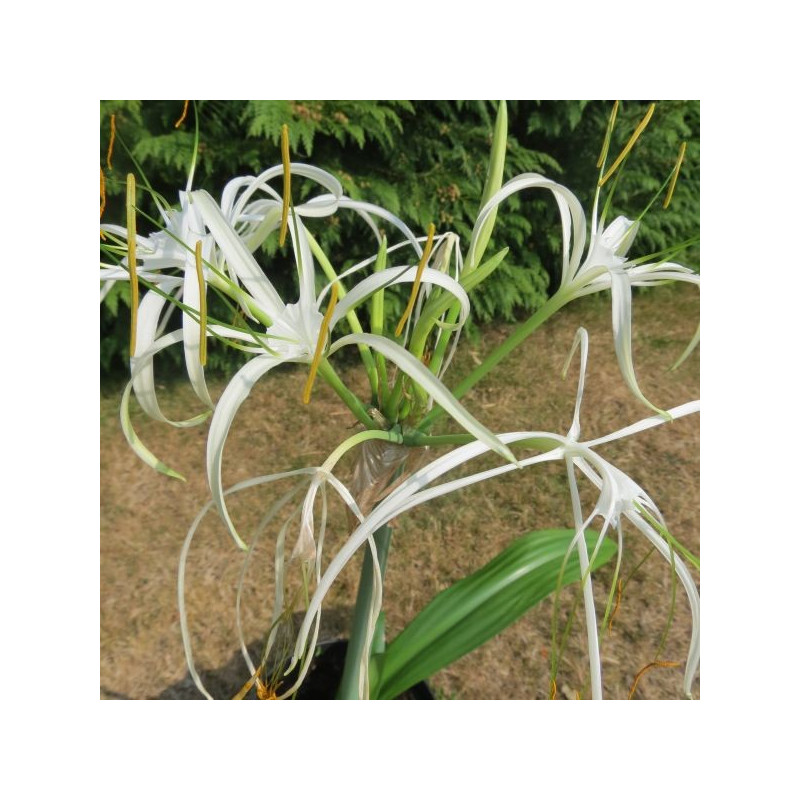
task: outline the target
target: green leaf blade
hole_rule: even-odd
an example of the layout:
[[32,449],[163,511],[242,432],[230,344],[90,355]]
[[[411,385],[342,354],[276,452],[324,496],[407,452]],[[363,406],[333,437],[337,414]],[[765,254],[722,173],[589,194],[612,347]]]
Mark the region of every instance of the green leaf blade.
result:
[[[375,658],[378,675],[372,699],[390,699],[488,641],[518,619],[529,609],[561,587],[580,579],[577,551],[573,550],[561,575],[564,557],[574,537],[574,530],[556,529],[528,533],[515,541],[485,566],[437,595],[387,647],[384,654]],[[616,545],[606,538],[597,551],[594,569],[605,563],[615,554]],[[595,549],[598,533],[590,531],[585,534],[590,552]]]

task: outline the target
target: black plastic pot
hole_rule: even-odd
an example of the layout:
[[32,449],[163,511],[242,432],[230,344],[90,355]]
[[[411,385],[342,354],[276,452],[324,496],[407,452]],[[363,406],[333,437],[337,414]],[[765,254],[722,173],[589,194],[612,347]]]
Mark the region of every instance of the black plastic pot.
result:
[[[342,676],[347,648],[347,640],[340,639],[325,642],[318,644],[317,651],[302,685],[295,697],[299,700],[334,700]],[[435,699],[431,690],[426,682],[419,682],[395,699],[412,700],[431,700]]]
[[[295,699],[308,700],[333,700],[342,676],[347,646],[347,639],[332,639],[318,644],[316,653],[303,684]],[[200,676],[205,686],[215,698],[232,698],[243,686],[241,655],[236,653],[228,663],[215,670],[201,671]],[[195,686],[191,677],[187,674],[182,680],[169,687],[154,699],[200,700],[204,698]],[[435,699],[428,683],[420,682],[395,699],[428,700]],[[131,699],[126,696],[102,687],[102,697],[110,699]],[[255,641],[250,644],[249,649],[254,659],[263,648],[263,642]],[[257,699],[256,690],[252,687],[245,699],[252,700]],[[291,676],[285,676],[284,686],[290,685]]]

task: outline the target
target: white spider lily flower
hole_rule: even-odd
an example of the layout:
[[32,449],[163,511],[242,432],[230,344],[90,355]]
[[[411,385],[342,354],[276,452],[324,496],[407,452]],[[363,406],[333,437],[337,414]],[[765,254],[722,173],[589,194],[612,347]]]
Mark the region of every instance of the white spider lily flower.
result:
[[[227,184],[222,195],[220,206],[223,216],[228,219],[251,251],[255,251],[280,224],[283,202],[282,196],[270,185],[270,181],[284,176],[284,165],[277,165],[266,170],[256,177],[248,176],[235,179]],[[421,249],[411,231],[399,217],[377,205],[351,199],[344,195],[340,182],[332,175],[317,167],[306,164],[290,162],[290,174],[308,178],[327,190],[327,194],[316,195],[294,207],[294,213],[301,218],[309,218],[331,216],[340,209],[352,209],[365,221],[380,242],[381,234],[372,217],[378,217],[389,222],[402,233],[407,242],[421,255]]]
[[[565,448],[563,457],[570,471],[570,486],[573,498],[577,498],[577,488],[571,473],[572,466],[576,467],[599,489],[599,496],[594,508],[584,521],[579,518],[580,510],[575,510],[576,540],[584,578],[584,593],[593,699],[602,699],[602,683],[600,677],[600,654],[591,588],[591,573],[583,535],[595,519],[603,518],[600,542],[610,527],[620,532],[623,519],[631,522],[674,568],[687,596],[692,618],[692,633],[684,675],[684,694],[691,698],[692,684],[699,665],[700,607],[698,591],[690,572],[678,555],[672,551],[669,543],[649,520],[654,517],[662,528],[666,528],[661,513],[649,495],[631,478],[592,450],[592,443],[575,443]],[[692,403],[669,410],[673,419],[699,410],[699,403]],[[619,431],[604,439],[609,442],[623,433]]]
[[[132,449],[140,459],[156,470],[169,476],[184,479],[181,475],[159,460],[140,440],[133,427],[129,409],[131,391],[135,390],[140,405],[154,419],[164,421],[176,427],[190,427],[204,422],[212,412],[208,410],[187,420],[179,421],[170,420],[163,416],[158,405],[153,387],[153,357],[166,348],[182,343],[184,334],[181,329],[156,338],[144,353],[137,346],[137,355],[131,359],[131,379],[124,389],[120,405],[120,416],[123,433]],[[247,342],[241,349],[256,353],[263,353],[263,346],[253,336],[225,326],[213,325],[208,328],[215,336]],[[147,338],[152,337],[152,331],[146,330],[147,325],[154,325],[153,321],[157,316],[157,311],[149,314],[149,306],[158,304],[163,298],[154,293],[147,293],[140,306],[140,313],[144,310],[142,318],[146,324],[141,326],[144,330],[142,335]],[[139,334],[137,329],[137,344]]]
[[[351,288],[327,326],[319,308],[332,284],[316,297],[314,258],[302,218],[330,215],[340,206],[352,209],[366,219],[376,215],[392,223],[418,253],[421,246],[401,220],[377,206],[343,199],[340,183],[331,175],[309,165],[293,164],[291,170],[320,184],[326,192],[296,207],[289,230],[298,275],[299,297],[295,303],[285,303],[251,252],[280,224],[281,197],[268,183],[283,174],[283,166],[271,168],[256,178],[235,179],[225,188],[221,207],[203,190],[181,193],[181,209],[163,213],[168,228],[138,242],[141,275],[158,276],[159,292],[147,292],[140,305],[132,365],[132,388],[146,413],[167,423],[156,402],[152,355],[167,345],[159,339],[175,300],[182,296],[184,321],[182,338],[189,373],[198,396],[212,409],[199,360],[200,325],[191,310],[198,307],[200,289],[193,245],[202,242],[204,275],[238,303],[247,316],[264,325],[264,333],[236,334],[213,325],[207,327],[207,335],[235,336],[261,345],[260,354],[237,373],[220,398],[208,435],[207,468],[212,495],[236,543],[244,548],[225,506],[221,472],[222,452],[233,418],[256,381],[274,367],[285,362],[314,363],[333,326],[376,291],[392,283],[420,281],[446,289],[460,302],[458,329],[465,323],[470,307],[467,294],[454,278],[442,271],[425,267],[418,276],[410,266],[389,268],[378,275],[369,275]],[[354,343],[376,349],[396,364],[470,432],[513,461],[512,453],[457,402],[434,374],[407,352],[380,337],[359,333],[338,346]],[[140,456],[168,474],[174,474],[146,450],[135,435],[125,409],[126,434]],[[120,267],[106,279],[129,279],[129,274]],[[201,416],[176,424],[195,424],[205,418]],[[117,227],[113,232],[124,238],[126,230]],[[184,274],[169,274],[176,269]]]
[[[201,213],[204,201],[211,201],[207,193],[190,193],[191,177],[187,190],[179,193],[180,205],[179,209],[166,209],[157,204],[166,227],[146,237],[137,236],[137,275],[184,303],[182,324],[185,359],[191,383],[197,395],[208,408],[214,407],[207,390],[200,355],[200,323],[188,309],[199,309],[201,288],[197,272],[195,245],[201,242],[204,284],[213,283],[225,289],[225,261],[218,263],[218,244],[207,231],[211,229],[222,237],[229,236],[228,248],[248,247],[252,252],[279,223],[280,214],[275,215],[273,207],[280,206],[280,199],[266,182],[283,172],[281,166],[266,171],[256,178],[242,178],[231,181],[223,191],[224,225],[212,215],[209,226]],[[155,294],[139,313],[134,357],[139,358],[148,351],[163,331],[175,305],[163,297],[159,302]],[[232,278],[244,281],[261,309],[274,311],[277,338],[287,327],[278,311],[284,304],[267,280],[265,285],[260,267],[251,268],[249,262],[238,259],[233,262],[245,271],[244,275],[234,272]],[[295,172],[315,179],[329,192],[297,207],[300,215],[317,216],[334,212],[341,197],[341,186],[332,176],[314,167],[295,164]],[[146,413],[156,419],[169,422],[157,409],[151,367],[140,372],[133,390]],[[128,259],[126,255],[118,266],[101,265],[101,302],[116,280],[129,281]],[[267,190],[279,199],[269,201],[263,208],[255,204],[244,206],[258,187]],[[119,225],[102,225],[100,230],[127,244],[128,230]],[[313,299],[313,273],[308,273],[301,297]],[[237,293],[235,300],[245,300],[243,311],[252,318],[252,306],[247,305],[247,297]],[[314,326],[306,324],[306,339],[314,337]],[[241,229],[242,236],[231,235],[235,225]],[[303,258],[311,262],[306,243]],[[151,323],[155,313],[157,325]]]
[[631,391],[641,402],[658,413],[665,413],[644,396],[636,380],[632,352],[632,287],[654,285],[669,281],[683,281],[699,285],[700,277],[686,267],[672,262],[638,263],[628,263],[626,256],[639,229],[639,221],[632,221],[622,216],[616,218],[606,227],[596,219],[597,201],[596,197],[592,233],[587,257],[563,291],[575,298],[607,289],[611,292],[612,322],[615,350],[623,378]]
[[[206,335],[242,338],[262,347],[259,355],[239,370],[220,397],[210,427],[207,445],[207,475],[212,497],[237,546],[247,549],[226,508],[222,479],[223,449],[235,415],[257,380],[277,365],[289,362],[311,363],[314,373],[333,326],[377,291],[393,283],[412,282],[416,286],[443,288],[459,301],[459,318],[453,326],[457,334],[466,322],[470,307],[468,295],[448,270],[455,239],[451,236],[440,237],[442,257],[431,268],[393,267],[363,278],[348,291],[337,309],[333,299],[325,318],[319,310],[328,289],[341,287],[339,276],[316,297],[314,257],[303,218],[328,216],[343,206],[361,215],[380,238],[373,216],[392,223],[420,255],[420,244],[400,219],[375,205],[344,199],[340,183],[330,174],[309,165],[283,163],[256,176],[237,179],[226,185],[220,205],[204,190],[182,192],[180,210],[161,210],[167,227],[145,239],[138,238],[137,272],[157,278],[158,290],[147,292],[139,307],[131,370],[131,386],[145,413],[156,419],[178,425],[198,424],[206,415],[175,423],[163,416],[156,399],[152,355],[182,340],[187,366],[196,393],[210,409],[214,407],[206,389],[200,355],[200,293],[210,281],[231,297],[249,317],[262,326],[263,333],[222,331],[218,325],[206,326]],[[299,297],[295,303],[285,303],[252,253],[281,223],[287,200],[268,184],[289,171],[318,183],[325,191],[294,208],[289,229],[298,277]],[[377,351],[410,377],[424,393],[478,439],[513,462],[512,451],[466,411],[445,386],[419,359],[386,338],[358,331],[329,351],[352,344]],[[139,456],[165,474],[178,475],[146,449],[134,432],[127,409],[131,390],[125,389],[122,412],[124,433]],[[162,336],[168,317],[179,298],[183,305],[182,336]],[[306,561],[313,552],[313,533],[305,514],[296,551]],[[129,279],[124,260],[115,273],[103,273],[106,279]],[[203,286],[199,280],[195,246],[201,243]],[[106,226],[107,230],[124,240],[128,230]],[[456,273],[462,261],[457,252]]]
[[665,413],[644,397],[636,379],[632,355],[632,286],[650,286],[669,281],[683,281],[699,285],[699,276],[687,267],[671,262],[640,263],[641,260],[629,261],[627,257],[639,227],[639,222],[619,216],[606,227],[598,214],[600,188],[595,194],[588,248],[584,257],[587,225],[586,216],[576,196],[564,186],[535,173],[526,173],[509,181],[481,208],[471,238],[476,239],[500,203],[514,193],[531,188],[542,188],[551,192],[556,200],[561,217],[563,246],[561,278],[559,288],[552,300],[559,307],[578,297],[610,289],[612,302],[612,327],[617,358],[623,378],[634,395],[648,407],[659,413]]
[[607,228],[593,230],[586,258],[580,268],[585,274],[596,267],[605,270],[614,271],[623,268],[626,261],[626,256],[632,244],[639,227],[639,222],[632,221],[620,215]]
[[[583,575],[585,607],[591,618],[587,618],[593,697],[601,699],[600,655],[591,589],[591,556],[586,550],[584,531],[597,517],[604,520],[600,541],[610,528],[620,529],[623,519],[630,521],[656,548],[675,569],[686,593],[692,616],[693,628],[684,677],[684,691],[688,697],[699,663],[699,594],[689,571],[649,520],[650,516],[661,521],[661,515],[653,501],[636,482],[594,451],[594,447],[664,423],[664,416],[652,417],[589,442],[579,442],[579,411],[582,398],[586,363],[586,349],[584,345],[574,421],[567,436],[541,431],[525,431],[499,434],[498,438],[506,444],[523,443],[543,451],[537,455],[519,460],[517,464],[506,464],[434,486],[430,484],[489,451],[485,443],[477,441],[458,448],[415,471],[369,513],[337,553],[320,579],[299,632],[292,667],[317,645],[313,629],[325,597],[333,582],[362,545],[383,525],[415,507],[433,499],[503,474],[514,468],[524,468],[549,461],[564,460],[569,473],[575,467],[587,476],[600,492],[590,515],[584,521],[579,501],[573,503],[576,533],[573,545],[578,548]],[[669,410],[671,420],[699,411],[699,400]],[[297,681],[287,694],[295,691],[306,674],[302,668]],[[368,686],[363,684],[361,697],[368,697]],[[369,655],[362,652],[362,661]]]
[[[647,513],[666,529],[659,510],[650,498],[633,480],[605,460],[596,458],[590,445],[580,445],[580,408],[583,397],[588,356],[588,335],[585,329],[579,328],[564,368],[564,375],[577,346],[581,346],[581,360],[573,421],[566,438],[572,444],[565,449],[564,458],[567,468],[576,532],[574,543],[577,547],[583,578],[583,589],[592,693],[593,698],[602,699],[601,661],[591,576],[590,560],[585,539],[585,532],[596,518],[601,517],[605,520],[597,547],[610,527],[617,529],[621,537],[621,517],[627,517],[669,561],[673,555],[668,546],[647,519]],[[685,566],[676,562],[676,570],[685,586],[693,617],[693,641],[697,637],[697,647],[690,654],[687,664],[687,675],[694,675],[697,666],[691,662],[699,658],[699,601],[693,581]],[[581,470],[599,490],[599,499],[589,516],[584,520],[575,474],[575,467]],[[630,227],[624,223],[617,230],[624,237]],[[691,678],[685,688],[686,695],[691,693]]]
[[[190,202],[188,192],[180,192],[180,209],[160,209],[165,221],[165,228],[145,237],[137,236],[137,276],[156,285],[168,295],[175,295],[188,308],[198,308],[200,300],[200,283],[197,273],[195,245],[201,243],[203,261],[214,264],[214,245],[196,209]],[[163,331],[175,305],[154,293],[148,291],[139,310],[136,341],[133,357],[138,358],[150,349],[156,339]],[[191,384],[197,396],[207,408],[213,408],[213,402],[209,395],[200,358],[200,325],[196,317],[184,309],[182,315],[183,342],[185,359]],[[156,410],[152,367],[142,372],[133,390],[144,410],[154,419],[169,422]],[[116,281],[130,281],[130,274],[127,255],[117,267],[101,267],[101,300]],[[114,225],[100,225],[102,230],[127,243],[127,229]],[[204,266],[204,272],[208,279],[208,268]]]
[[[244,549],[244,542],[236,531],[225,504],[221,470],[224,445],[235,415],[258,379],[278,365],[287,362],[310,363],[314,357],[318,342],[328,336],[332,328],[350,310],[380,287],[395,282],[412,282],[415,277],[408,268],[391,268],[365,278],[351,290],[333,311],[327,330],[322,330],[323,316],[318,309],[327,292],[327,287],[317,299],[314,293],[314,262],[305,227],[299,218],[290,227],[298,271],[300,295],[297,304],[285,305],[245,244],[207,192],[192,192],[192,202],[198,206],[202,219],[211,232],[230,271],[242,281],[256,304],[272,322],[264,335],[269,351],[246,364],[231,380],[220,398],[210,427],[207,448],[207,466],[210,489],[225,523],[238,545]],[[357,333],[342,338],[330,349],[330,353],[350,344],[366,345],[387,357],[421,387],[468,431],[510,460],[515,460],[511,451],[469,413],[422,363],[401,347],[385,338],[371,334]],[[422,271],[422,280],[449,289],[461,303],[463,323],[469,311],[468,295],[453,278],[437,270],[427,268]]]

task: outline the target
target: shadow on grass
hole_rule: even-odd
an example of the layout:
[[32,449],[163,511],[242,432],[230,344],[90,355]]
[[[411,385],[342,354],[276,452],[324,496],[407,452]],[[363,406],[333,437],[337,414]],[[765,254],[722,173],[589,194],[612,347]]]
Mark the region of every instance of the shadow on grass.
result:
[[[314,659],[304,682],[295,699],[317,700],[333,699],[341,678],[346,650],[346,640],[341,637],[341,632],[346,630],[352,609],[346,605],[326,610]],[[221,667],[216,669],[198,670],[201,681],[213,698],[232,699],[242,688],[247,678],[242,653],[238,651]],[[168,687],[158,695],[146,699],[165,700],[201,700],[206,699],[196,686],[188,671],[185,677]],[[435,699],[427,684],[421,683],[411,688],[397,699]],[[262,637],[249,643],[247,647],[252,663],[259,664],[265,641]],[[133,699],[128,696],[101,686],[101,699],[124,700]],[[296,630],[302,622],[303,615],[295,614],[293,621]],[[257,699],[255,688],[251,688],[244,699],[249,700]],[[289,682],[294,679],[291,673],[284,681]]]

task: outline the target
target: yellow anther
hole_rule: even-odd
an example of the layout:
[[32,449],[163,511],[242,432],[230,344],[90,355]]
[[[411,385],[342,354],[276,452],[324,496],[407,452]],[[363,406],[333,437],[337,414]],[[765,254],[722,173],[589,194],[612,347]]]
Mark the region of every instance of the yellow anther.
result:
[[600,156],[597,163],[597,168],[601,168],[603,165],[607,156],[611,138],[619,106],[619,101],[615,101],[609,120]]
[[553,679],[551,679],[550,686],[550,695],[549,699],[553,700],[556,698],[557,688],[556,681]]
[[131,298],[130,356],[134,356],[136,341],[136,327],[138,312],[138,280],[136,268],[136,185],[135,176],[131,173],[127,174],[126,197],[127,234],[128,248],[128,264],[130,275]]
[[313,385],[322,355],[330,321],[338,299],[338,293],[337,286],[335,283],[331,289],[331,297],[323,319],[319,334],[314,356],[311,365],[308,378],[304,389],[303,398],[303,404],[309,404]]
[[291,201],[291,177],[289,153],[289,133],[288,124],[283,124],[281,131],[281,150],[284,175],[283,198],[283,205],[280,229],[279,240],[280,247],[284,244],[288,227],[289,210]]
[[203,268],[202,244],[199,240],[195,245],[195,257],[197,274],[199,286],[200,337],[199,350],[200,362],[202,366],[206,366],[207,354],[207,314],[206,295]]
[[666,209],[669,205],[671,201],[677,181],[680,169],[685,156],[687,142],[682,142],[678,158],[668,190],[667,195],[663,204],[663,208]]
[[188,114],[189,100],[185,100],[182,112],[180,118],[176,121],[175,126],[174,124],[175,129],[179,128],[185,120]]
[[628,697],[629,701],[633,697],[638,683],[643,674],[653,668],[664,668],[679,667],[681,663],[670,661],[654,661],[647,665],[642,669],[636,675]]
[[628,142],[610,168],[600,179],[599,185],[603,186],[624,160],[649,122],[655,110],[655,103],[652,102],[645,116],[634,131]]
[[418,294],[422,273],[428,262],[433,246],[433,239],[435,231],[435,226],[431,223],[428,229],[428,236],[421,260],[418,266],[409,302],[395,330],[395,336],[399,337],[402,333],[404,327],[412,312]]
[[106,205],[105,177],[102,167],[100,169],[100,218],[102,218]]
[[107,167],[110,171],[112,168],[112,164],[111,162],[116,133],[115,114],[112,114],[110,120],[110,136],[107,154]]

